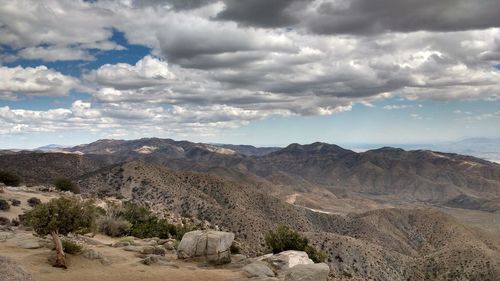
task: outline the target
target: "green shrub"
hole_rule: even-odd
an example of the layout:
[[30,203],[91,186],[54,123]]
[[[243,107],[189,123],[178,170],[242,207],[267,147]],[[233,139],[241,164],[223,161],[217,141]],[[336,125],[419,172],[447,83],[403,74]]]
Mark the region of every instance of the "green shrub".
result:
[[0,199],[0,210],[3,211],[8,211],[10,209],[10,205],[9,202],[3,199]]
[[33,197],[29,199],[28,198],[27,202],[30,207],[33,207],[38,205],[41,204],[41,200],[35,197]]
[[129,235],[131,230],[132,224],[126,220],[122,218],[115,218],[105,216],[107,217],[102,217],[97,220],[97,225],[98,231],[112,237],[121,237]]
[[2,217],[0,217],[0,225],[3,226],[8,226],[12,223],[11,222],[8,218]]
[[8,186],[19,186],[21,182],[21,178],[17,175],[15,173],[4,171],[0,171],[0,182],[3,183]]
[[231,254],[240,254],[241,251],[239,247],[233,242],[234,243],[230,246],[230,250]]
[[17,199],[9,199],[9,202],[10,200],[12,206],[19,206],[21,203],[21,201]]
[[67,239],[62,239],[61,242],[63,247],[63,251],[66,253],[71,254],[77,254],[81,252],[82,250],[82,246],[79,244],[71,240]]
[[69,191],[73,193],[78,194],[80,193],[80,189],[79,188],[71,179],[63,177],[58,177],[54,182],[54,184],[57,190],[64,191]]
[[181,240],[185,233],[195,230],[195,228],[191,225],[187,224],[181,225],[180,224],[175,226],[175,233],[173,233],[173,235],[177,240]]
[[274,231],[270,231],[265,237],[266,245],[271,249],[274,254],[285,251],[290,250],[305,251],[311,259],[315,262],[323,262],[327,256],[325,254],[319,251],[311,245],[310,246],[308,238],[303,237],[296,231],[284,225],[279,225]]
[[139,205],[128,202],[124,204],[124,208],[120,214],[120,216],[128,221],[132,224],[130,234],[133,236],[140,238],[146,238],[157,237],[163,239],[173,236],[178,237],[186,232],[191,230],[191,228],[176,226],[169,223],[164,219],[160,219],[147,208]]

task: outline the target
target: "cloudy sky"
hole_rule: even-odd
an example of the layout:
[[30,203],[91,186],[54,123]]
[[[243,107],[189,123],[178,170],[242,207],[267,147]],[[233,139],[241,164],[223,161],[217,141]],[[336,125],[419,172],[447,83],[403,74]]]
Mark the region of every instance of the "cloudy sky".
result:
[[154,136],[205,142],[244,143],[259,145],[281,145],[293,142],[325,141],[332,143],[414,143],[446,141],[466,137],[499,137],[500,130],[500,0],[255,0],[75,1],[0,0],[0,148],[34,147],[50,143],[72,145],[104,138],[129,139]]

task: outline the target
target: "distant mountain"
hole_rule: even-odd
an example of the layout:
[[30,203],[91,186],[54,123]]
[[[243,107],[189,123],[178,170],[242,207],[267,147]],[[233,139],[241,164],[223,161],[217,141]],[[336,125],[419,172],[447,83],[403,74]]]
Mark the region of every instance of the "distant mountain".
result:
[[[462,195],[489,200],[500,197],[500,165],[470,156],[421,150],[407,151],[401,149],[386,147],[359,153],[334,145],[319,142],[307,145],[293,144],[262,156],[248,156],[231,149],[208,144],[153,138],[134,140],[101,140],[89,144],[63,149],[67,153],[76,153],[83,154],[81,158],[91,162],[98,160],[101,164],[89,167],[85,172],[99,169],[104,165],[138,160],[165,165],[173,169],[209,173],[235,182],[267,188],[268,192],[282,198],[298,192],[314,196],[319,189],[330,192],[339,198],[356,198],[361,197],[389,202],[402,201],[412,201],[442,204]],[[30,154],[23,153],[21,160],[25,168],[36,165],[39,161],[29,162]],[[0,156],[0,170],[3,162],[5,166],[17,166],[8,163],[15,162],[15,154],[8,159],[4,156]],[[44,170],[50,169],[51,163],[47,163],[44,167],[37,167]],[[36,172],[28,178],[35,180]],[[69,158],[60,156],[65,162]],[[21,168],[20,173],[28,173]],[[73,173],[78,176],[84,172]]]
[[52,152],[57,152],[61,151],[66,148],[68,148],[68,146],[66,146],[55,144],[51,144],[43,146],[34,149],[35,151]]
[[[326,252],[329,265],[337,271],[361,280],[493,280],[500,275],[500,236],[460,224],[455,218],[434,210],[415,208],[415,206],[436,206],[479,212],[485,211],[492,215],[499,211],[500,193],[500,165],[470,156],[424,150],[407,151],[399,148],[384,147],[359,153],[335,145],[318,142],[306,145],[294,144],[261,156],[244,154],[235,149],[207,144],[167,139],[148,138],[136,140],[102,140],[92,143],[63,149],[64,153],[14,152],[0,156],[0,170],[13,170],[30,183],[51,183],[56,176],[67,176],[77,182],[84,196],[102,196],[117,195],[149,206],[158,211],[165,210],[208,221],[224,230],[233,231],[242,246],[243,253],[254,256],[265,251],[265,233],[282,223],[300,231],[318,248]],[[327,213],[329,209],[345,205],[356,212]],[[397,205],[402,208],[386,208]]]
[[243,145],[221,144],[213,144],[216,146],[229,149],[234,151],[240,154],[250,156],[262,156],[279,150],[283,148],[279,147],[257,147],[249,145]]

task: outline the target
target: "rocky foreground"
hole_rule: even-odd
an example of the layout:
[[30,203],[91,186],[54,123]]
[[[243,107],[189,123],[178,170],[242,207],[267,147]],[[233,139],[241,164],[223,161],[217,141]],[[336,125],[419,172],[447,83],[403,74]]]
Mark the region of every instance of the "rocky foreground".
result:
[[[50,237],[35,237],[32,231],[22,226],[4,223],[0,228],[0,281],[53,280],[70,280],[74,281],[85,280],[118,280],[122,281],[135,280],[174,280],[206,280],[210,281],[221,280],[236,281],[251,280],[324,281],[328,280],[330,270],[328,265],[324,263],[315,264],[305,252],[289,251],[250,258],[242,254],[231,254],[230,248],[234,241],[235,233],[211,230],[199,230],[186,233],[180,242],[174,239],[161,239],[157,238],[139,239],[134,237],[114,238],[100,234],[72,235],[67,238],[82,247],[81,252],[74,254],[66,254],[69,266],[67,270],[52,267],[50,261],[54,256],[54,245]],[[24,188],[24,190],[9,190],[2,195],[23,203],[7,211],[0,211],[0,216],[14,218],[23,210],[31,208],[25,203],[27,197],[36,196],[46,201],[59,195],[55,193],[44,193]]]

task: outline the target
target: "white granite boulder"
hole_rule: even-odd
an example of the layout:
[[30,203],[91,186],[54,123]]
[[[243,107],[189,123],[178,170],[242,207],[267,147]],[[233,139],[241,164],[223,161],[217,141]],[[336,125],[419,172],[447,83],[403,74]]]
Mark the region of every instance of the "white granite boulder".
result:
[[200,258],[205,258],[207,262],[218,263],[227,263],[231,261],[230,252],[230,248],[233,242],[235,236],[234,233],[215,231],[198,231],[192,231],[185,234],[178,246],[177,253],[179,259]]

